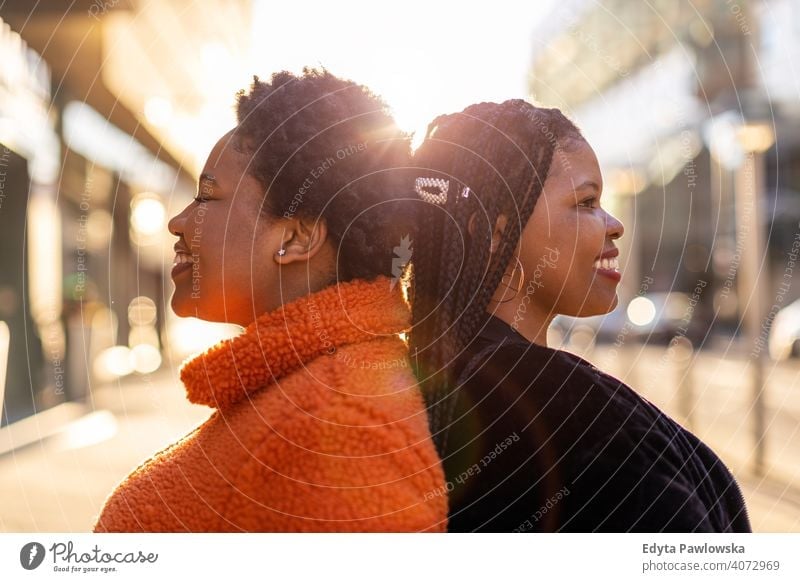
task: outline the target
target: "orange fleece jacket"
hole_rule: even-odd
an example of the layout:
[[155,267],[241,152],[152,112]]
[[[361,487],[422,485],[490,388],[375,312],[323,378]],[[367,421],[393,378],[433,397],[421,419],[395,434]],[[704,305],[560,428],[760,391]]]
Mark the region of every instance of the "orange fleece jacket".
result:
[[111,493],[94,527],[94,532],[329,531],[447,531],[447,498],[443,470],[430,437],[424,403],[407,358],[407,347],[397,335],[409,327],[409,312],[398,285],[391,289],[388,277],[369,282],[355,281],[334,285],[258,317],[240,336],[221,342],[185,364],[180,373],[190,401],[217,408],[208,420],[195,430],[142,464]]

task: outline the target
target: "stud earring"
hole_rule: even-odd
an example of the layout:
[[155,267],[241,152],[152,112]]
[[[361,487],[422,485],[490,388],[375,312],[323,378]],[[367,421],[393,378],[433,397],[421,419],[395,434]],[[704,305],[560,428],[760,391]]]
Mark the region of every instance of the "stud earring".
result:
[[283,248],[282,248],[277,252],[278,256],[285,256],[286,252],[287,251]]

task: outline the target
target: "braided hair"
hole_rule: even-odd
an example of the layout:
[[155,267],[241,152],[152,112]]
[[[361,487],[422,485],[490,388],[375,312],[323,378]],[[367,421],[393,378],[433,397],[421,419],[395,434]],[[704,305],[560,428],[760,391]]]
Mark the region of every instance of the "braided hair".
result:
[[[414,155],[417,176],[448,180],[448,196],[443,204],[417,203],[415,250],[410,281],[413,326],[409,336],[410,355],[426,401],[431,432],[440,456],[445,457],[447,431],[455,404],[455,396],[449,397],[455,385],[454,364],[474,338],[486,316],[487,308],[514,254],[522,232],[540,195],[555,154],[567,143],[584,139],[577,127],[558,110],[538,108],[522,100],[510,100],[502,103],[482,103],[470,106],[459,113],[440,116],[429,125],[425,139]],[[509,217],[497,248],[491,249],[493,232],[500,214]]]
[[248,93],[240,91],[237,96],[237,149],[250,155],[249,172],[263,185],[265,196],[262,212],[266,217],[324,219],[333,243],[337,246],[337,281],[357,279],[371,280],[380,275],[393,276],[393,249],[408,231],[408,204],[401,201],[409,192],[410,136],[398,128],[383,101],[364,86],[336,77],[324,69],[305,68],[300,76],[286,71],[275,73],[268,82],[255,77]]

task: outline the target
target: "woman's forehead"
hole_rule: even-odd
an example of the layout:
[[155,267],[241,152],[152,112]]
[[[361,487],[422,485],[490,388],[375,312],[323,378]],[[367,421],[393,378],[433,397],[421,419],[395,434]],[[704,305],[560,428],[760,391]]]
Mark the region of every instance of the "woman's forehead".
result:
[[549,181],[557,182],[574,188],[583,187],[594,187],[598,190],[602,190],[602,177],[595,153],[587,143],[570,148],[557,148],[554,153],[547,179]]
[[240,139],[232,131],[219,139],[208,156],[202,174],[214,176],[217,183],[228,182],[232,179],[237,181],[246,170],[253,155],[245,152],[240,146]]

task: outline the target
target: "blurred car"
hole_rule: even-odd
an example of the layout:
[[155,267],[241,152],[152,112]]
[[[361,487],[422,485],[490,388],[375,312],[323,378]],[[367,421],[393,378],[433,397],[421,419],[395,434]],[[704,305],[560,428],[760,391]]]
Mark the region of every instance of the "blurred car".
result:
[[575,343],[585,346],[590,340],[599,343],[613,343],[619,340],[625,341],[632,339],[642,342],[668,345],[675,337],[687,337],[695,347],[700,347],[705,339],[709,322],[699,301],[692,301],[688,294],[680,292],[665,292],[637,296],[625,306],[621,305],[608,314],[583,318],[577,318],[560,315],[554,318],[550,329],[554,340],[563,344]]
[[776,315],[772,323],[770,330],[768,343],[770,356],[776,360],[783,360],[800,356],[800,298],[779,311]]

